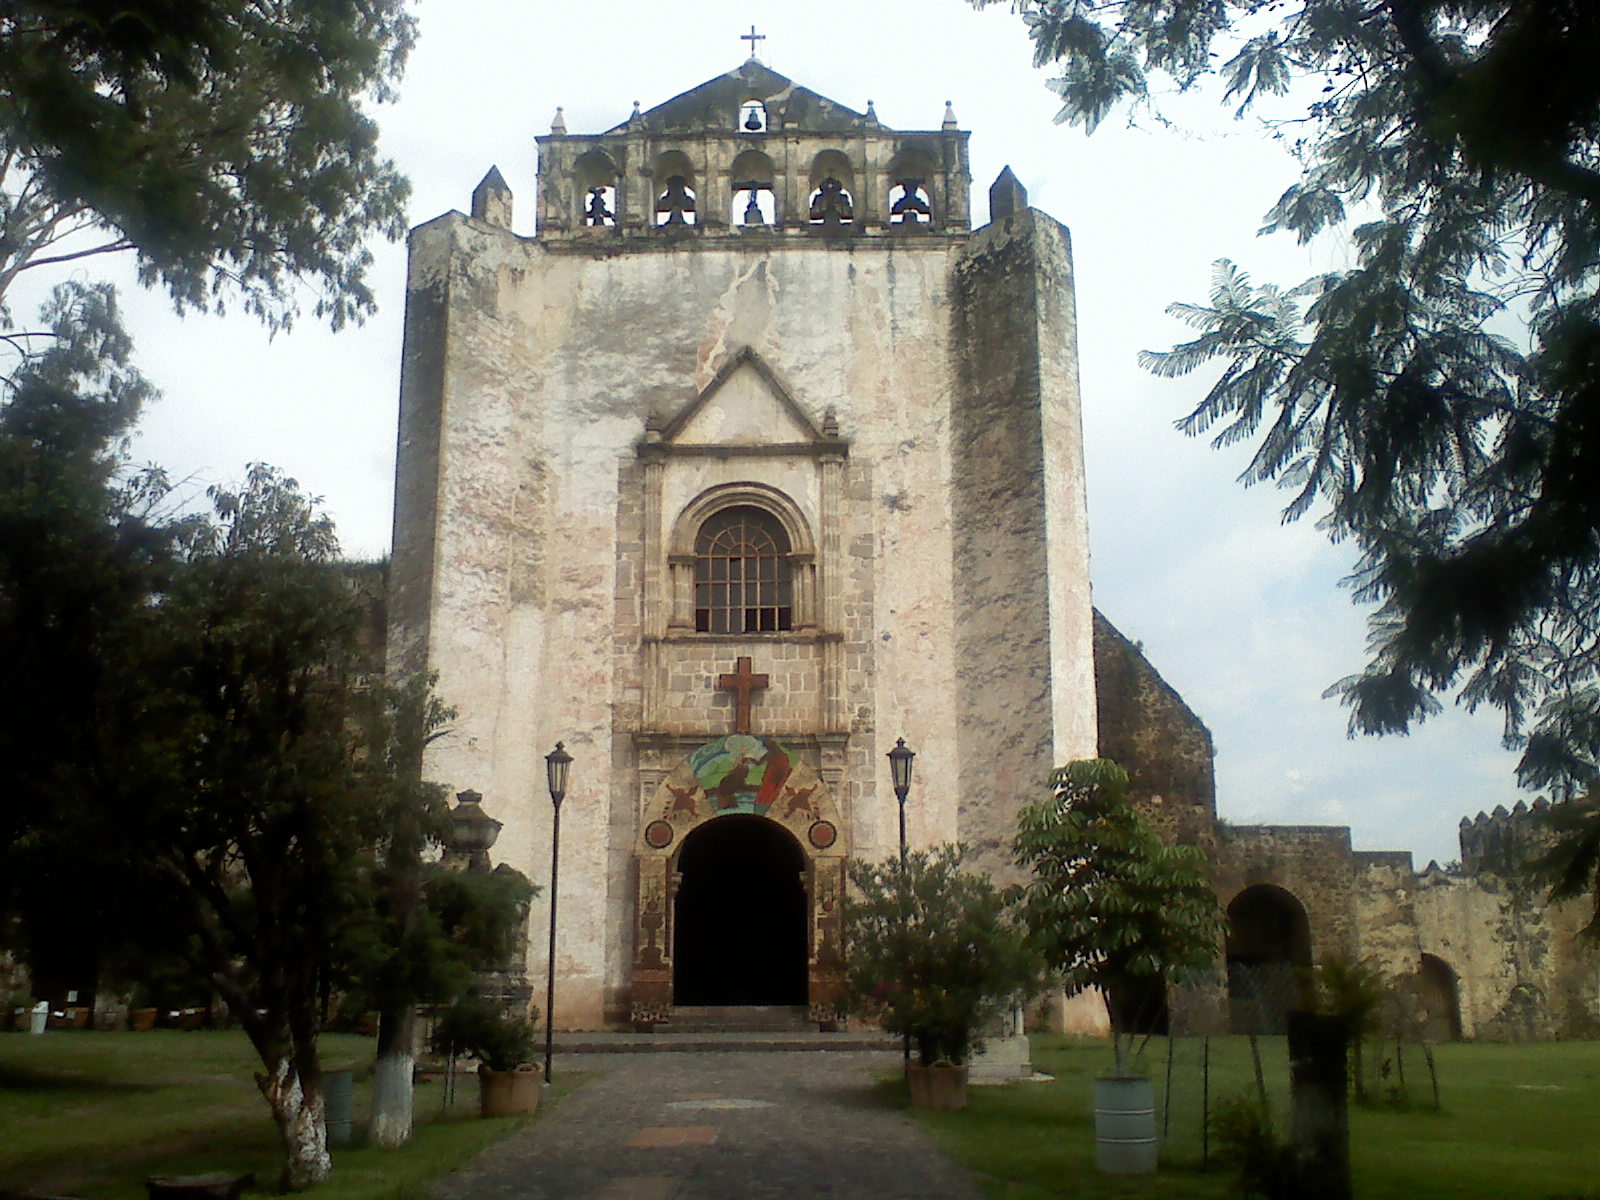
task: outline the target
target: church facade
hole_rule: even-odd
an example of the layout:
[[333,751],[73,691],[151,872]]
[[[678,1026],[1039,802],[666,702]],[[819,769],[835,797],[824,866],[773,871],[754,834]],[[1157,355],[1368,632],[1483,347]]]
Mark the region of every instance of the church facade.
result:
[[528,976],[543,983],[553,825],[543,757],[560,741],[573,758],[562,810],[555,1026],[669,1028],[685,1006],[788,1005],[825,1027],[841,1018],[839,919],[848,858],[882,859],[897,851],[901,816],[885,756],[902,739],[918,753],[904,820],[910,846],[965,842],[972,866],[1005,880],[1015,816],[1061,762],[1101,754],[1129,768],[1132,797],[1168,838],[1204,846],[1230,927],[1212,978],[1170,998],[1174,1032],[1275,1032],[1300,998],[1303,969],[1335,957],[1370,961],[1394,983],[1392,1023],[1437,1038],[1591,1036],[1600,1028],[1600,961],[1578,906],[1547,907],[1515,880],[1536,814],[1499,812],[1464,823],[1461,867],[1415,871],[1408,852],[1355,852],[1344,827],[1231,827],[1217,821],[1210,733],[1137,649],[1091,608],[1070,242],[1065,228],[1030,206],[1008,168],[989,190],[989,223],[972,228],[967,139],[948,107],[936,127],[895,131],[751,61],[598,134],[568,132],[560,113],[540,145],[535,236],[513,233],[513,197],[496,170],[475,191],[470,212],[442,216],[412,231],[388,612],[390,670],[437,672],[439,694],[459,711],[451,735],[429,748],[428,777],[483,794],[483,808],[504,826],[494,854],[544,887],[531,912]]
[[[1057,763],[1096,753],[1096,708],[1070,246],[1065,228],[1033,208],[1008,170],[991,192],[991,222],[971,229],[967,137],[950,112],[926,130],[898,131],[796,84],[754,60],[601,133],[568,133],[560,117],[540,140],[536,237],[511,231],[513,196],[493,171],[474,195],[471,215],[447,214],[412,233],[390,598],[392,669],[437,671],[439,693],[459,710],[453,734],[430,750],[430,777],[484,794],[484,808],[505,824],[494,854],[546,885],[552,816],[542,760],[558,740],[574,758],[561,817],[557,1027],[659,1025],[682,1004],[803,1004],[823,1024],[840,1016],[838,919],[846,859],[894,854],[900,816],[885,755],[902,737],[919,754],[904,820],[912,847],[962,840],[979,868],[1004,874],[1014,817]],[[529,924],[541,931],[547,888]]]

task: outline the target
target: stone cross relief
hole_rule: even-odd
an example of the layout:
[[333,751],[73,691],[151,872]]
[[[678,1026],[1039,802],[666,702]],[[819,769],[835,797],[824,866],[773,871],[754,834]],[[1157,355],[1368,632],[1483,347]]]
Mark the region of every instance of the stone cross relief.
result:
[[723,673],[718,676],[717,689],[735,692],[735,709],[734,732],[746,734],[751,733],[751,713],[753,692],[769,687],[769,677],[765,674],[754,674],[751,670],[751,658],[741,655],[736,661],[736,667],[734,673]]

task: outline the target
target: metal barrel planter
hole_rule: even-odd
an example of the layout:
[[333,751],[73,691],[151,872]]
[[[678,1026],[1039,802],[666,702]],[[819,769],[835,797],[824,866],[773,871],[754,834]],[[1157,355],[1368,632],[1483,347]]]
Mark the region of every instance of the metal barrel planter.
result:
[[1094,1087],[1096,1146],[1096,1164],[1102,1172],[1114,1174],[1134,1174],[1155,1172],[1158,1159],[1158,1144],[1152,1080],[1140,1077],[1102,1077],[1096,1079]]

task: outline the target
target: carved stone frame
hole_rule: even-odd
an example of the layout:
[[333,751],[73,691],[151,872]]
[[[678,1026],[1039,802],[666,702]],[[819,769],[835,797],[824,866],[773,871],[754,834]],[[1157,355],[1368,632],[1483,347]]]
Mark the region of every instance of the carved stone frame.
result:
[[[637,893],[630,1007],[634,1027],[647,1030],[670,1022],[673,1000],[673,920],[679,856],[687,836],[706,823],[737,810],[719,811],[698,783],[686,758],[658,786],[642,812],[636,835]],[[825,782],[808,763],[795,762],[776,799],[762,816],[780,825],[800,846],[805,860],[804,881],[807,910],[807,969],[809,1018],[824,1027],[833,1026],[844,1017],[844,983],[840,937],[848,844],[847,831],[837,805]]]

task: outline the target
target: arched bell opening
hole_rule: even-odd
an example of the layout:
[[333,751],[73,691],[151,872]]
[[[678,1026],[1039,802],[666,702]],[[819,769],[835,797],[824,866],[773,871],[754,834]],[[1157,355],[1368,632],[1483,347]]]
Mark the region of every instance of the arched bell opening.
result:
[[680,151],[668,151],[657,158],[651,172],[654,192],[654,222],[657,227],[678,228],[698,225],[699,209],[696,186],[696,173],[688,157]]
[[843,231],[853,227],[856,215],[854,173],[848,157],[838,150],[826,150],[819,154],[813,162],[810,174],[810,189],[807,197],[809,225],[823,231]]
[[929,229],[936,224],[935,199],[931,189],[936,175],[936,166],[932,156],[920,150],[908,149],[895,156],[888,168],[887,175],[890,185],[888,196],[888,222],[893,227],[904,230]]
[[806,858],[799,845],[783,826],[762,816],[735,814],[708,821],[686,837],[677,861],[674,904],[673,999],[679,1006],[804,1005],[808,999]]
[[608,154],[598,149],[582,154],[574,164],[573,175],[578,213],[577,224],[584,227],[616,227],[620,200],[617,186],[620,173],[615,163]]
[[746,150],[737,156],[730,167],[729,180],[732,202],[729,220],[734,227],[760,227],[777,225],[779,218],[774,189],[775,172],[772,161],[766,154],[755,150]]
[[1287,1012],[1299,1007],[1303,972],[1313,964],[1309,920],[1303,906],[1292,893],[1276,885],[1260,884],[1243,889],[1229,904],[1226,955],[1231,1031],[1243,1034],[1280,1034],[1287,1031]]

